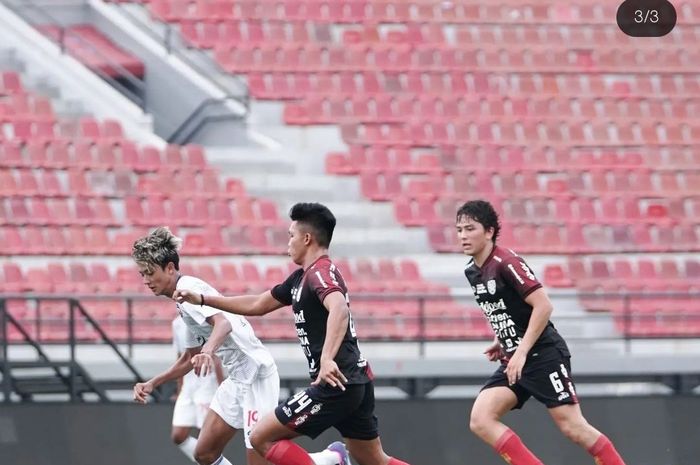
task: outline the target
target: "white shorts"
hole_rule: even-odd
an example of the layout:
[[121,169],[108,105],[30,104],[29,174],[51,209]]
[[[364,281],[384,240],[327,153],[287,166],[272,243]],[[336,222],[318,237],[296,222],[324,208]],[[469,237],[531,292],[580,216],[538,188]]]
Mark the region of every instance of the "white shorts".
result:
[[253,428],[259,419],[276,408],[279,402],[280,382],[278,372],[276,371],[263,378],[258,378],[251,384],[240,383],[228,378],[220,385],[210,404],[210,408],[229,425],[236,429],[243,429],[246,448],[251,449],[250,436]]
[[193,392],[182,392],[177,397],[173,413],[172,425],[178,427],[195,427],[201,429],[209,408],[209,402],[198,402]]

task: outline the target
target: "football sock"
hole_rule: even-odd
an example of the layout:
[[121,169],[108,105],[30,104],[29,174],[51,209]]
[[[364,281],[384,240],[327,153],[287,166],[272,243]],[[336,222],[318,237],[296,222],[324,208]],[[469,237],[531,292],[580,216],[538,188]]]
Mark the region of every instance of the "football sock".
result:
[[314,461],[305,450],[290,440],[279,440],[270,448],[264,458],[276,465],[315,465]]
[[527,449],[519,437],[511,430],[508,428],[498,440],[494,447],[498,454],[508,463],[512,465],[544,465],[529,449]]
[[390,457],[390,459],[388,463],[388,465],[409,465],[408,463],[404,462],[393,457]]
[[196,463],[194,456],[196,444],[197,444],[197,440],[189,435],[183,442],[177,445],[180,450],[192,461]]
[[338,453],[334,451],[327,449],[316,453],[312,453],[308,454],[316,465],[338,465],[341,459]]
[[594,458],[597,465],[625,465],[625,463],[610,440],[602,433],[596,442],[588,451]]
[[212,465],[232,465],[222,454],[216,461],[211,464]]

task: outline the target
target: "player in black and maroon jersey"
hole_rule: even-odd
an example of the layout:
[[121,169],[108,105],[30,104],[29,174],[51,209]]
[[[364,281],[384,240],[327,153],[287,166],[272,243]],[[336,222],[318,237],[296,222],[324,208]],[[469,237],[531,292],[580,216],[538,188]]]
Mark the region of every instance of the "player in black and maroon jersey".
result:
[[500,360],[501,364],[478,395],[471,413],[470,428],[477,436],[490,445],[511,465],[542,465],[541,461],[528,450],[517,435],[499,420],[510,410],[520,408],[532,396],[545,405],[557,426],[568,438],[588,451],[594,458],[597,465],[624,465],[623,461],[608,438],[588,423],[582,414],[570,372],[570,354],[566,343],[549,319],[553,309],[547,294],[525,261],[513,251],[496,245],[500,228],[498,216],[490,203],[480,200],[466,202],[457,212],[456,223],[457,234],[464,253],[472,257],[465,270],[465,274],[473,290],[476,300],[495,332],[494,342],[484,351],[490,361]]
[[[254,448],[275,465],[322,465],[290,439],[303,435],[314,438],[330,427],[335,427],[343,437],[351,456],[361,465],[408,465],[387,455],[381,445],[374,408],[374,389],[370,367],[360,352],[349,305],[348,291],[342,276],[327,254],[336,222],[335,218],[328,208],[318,203],[300,203],[291,207],[288,252],[294,263],[302,266],[272,290],[256,296],[218,297],[206,296],[206,305],[240,315],[263,315],[287,305],[292,305],[298,338],[308,362],[311,385],[278,406],[275,412],[261,419],[252,433],[251,441]],[[199,296],[187,291],[177,291],[176,299],[198,302]]]

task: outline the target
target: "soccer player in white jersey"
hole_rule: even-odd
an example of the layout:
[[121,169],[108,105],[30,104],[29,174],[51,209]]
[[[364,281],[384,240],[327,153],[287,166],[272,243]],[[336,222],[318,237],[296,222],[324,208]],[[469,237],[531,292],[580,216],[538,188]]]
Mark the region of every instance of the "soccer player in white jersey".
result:
[[[222,366],[217,356],[214,372],[202,377],[197,377],[195,373],[191,372],[178,379],[178,385],[177,396],[173,413],[172,422],[171,438],[181,451],[191,460],[195,462],[194,454],[197,441],[190,433],[193,428],[201,430],[212,399],[219,385],[225,378]],[[186,343],[189,331],[183,319],[178,316],[172,320],[173,344],[178,359],[187,350]]]
[[[193,276],[184,276],[179,273],[179,250],[183,241],[172,234],[167,227],[160,227],[134,243],[132,255],[145,284],[154,294],[171,298],[177,289],[187,289],[200,294],[200,305],[176,302],[177,310],[189,329],[185,352],[169,369],[147,381],[134,385],[134,401],[145,403],[149,394],[163,383],[177,379],[193,369],[198,376],[205,376],[215,368],[214,356],[219,358],[228,375],[218,388],[211,403],[195,448],[195,460],[201,465],[232,465],[222,454],[224,448],[238,430],[243,429],[246,447],[248,465],[267,465],[265,459],[254,450],[250,442],[250,434],[258,419],[275,409],[279,400],[279,377],[276,365],[270,353],[255,335],[249,322],[242,316],[226,313],[206,305],[206,296],[220,296],[219,292],[207,283]],[[312,455],[317,465],[350,465],[343,443],[336,442],[323,451]]]

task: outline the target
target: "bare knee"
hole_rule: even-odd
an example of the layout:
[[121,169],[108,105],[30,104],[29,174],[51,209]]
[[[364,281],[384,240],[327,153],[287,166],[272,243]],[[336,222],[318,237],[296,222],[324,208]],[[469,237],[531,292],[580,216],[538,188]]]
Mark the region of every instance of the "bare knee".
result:
[[585,445],[587,437],[589,436],[590,425],[584,419],[578,419],[574,420],[565,420],[558,422],[558,427],[565,436],[573,442],[580,445]]
[[256,432],[254,429],[250,437],[250,442],[252,446],[255,450],[259,454],[264,457],[266,456],[269,450],[273,445],[273,443],[269,441],[261,434]]
[[179,445],[183,443],[189,436],[189,430],[186,428],[174,428],[171,432],[171,439],[175,445]]
[[469,428],[476,436],[482,437],[488,434],[488,433],[497,422],[497,419],[485,414],[481,414],[472,412],[469,423]]
[[195,450],[194,456],[197,463],[201,465],[209,465],[214,463],[219,457],[221,455],[219,451],[217,451],[210,449],[206,449],[202,447],[198,444]]

